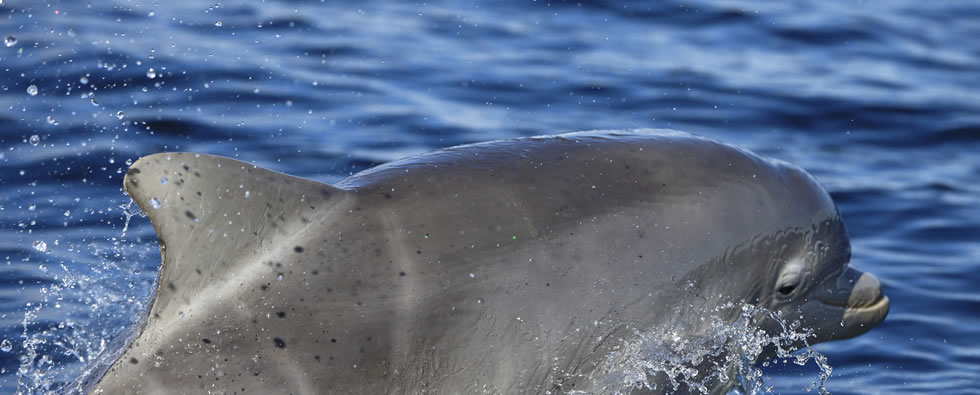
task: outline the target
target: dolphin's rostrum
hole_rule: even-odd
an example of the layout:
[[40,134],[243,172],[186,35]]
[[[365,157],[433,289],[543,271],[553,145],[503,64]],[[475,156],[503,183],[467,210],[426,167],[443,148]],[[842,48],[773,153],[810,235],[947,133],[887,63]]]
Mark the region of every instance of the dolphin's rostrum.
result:
[[94,370],[79,388],[114,393],[528,393],[577,390],[603,392],[599,371],[607,354],[637,331],[655,328],[693,335],[708,330],[704,316],[725,303],[744,302],[797,317],[822,341],[857,336],[883,320],[889,307],[876,278],[848,267],[850,248],[844,225],[827,192],[800,168],[707,139],[670,131],[636,130],[588,132],[500,141],[456,147],[405,159],[360,172],[331,186],[270,171],[231,159],[192,153],[166,153],[147,156],[134,163],[125,177],[125,189],[149,218],[159,238],[163,262],[152,307],[126,347],[120,347],[113,364]]

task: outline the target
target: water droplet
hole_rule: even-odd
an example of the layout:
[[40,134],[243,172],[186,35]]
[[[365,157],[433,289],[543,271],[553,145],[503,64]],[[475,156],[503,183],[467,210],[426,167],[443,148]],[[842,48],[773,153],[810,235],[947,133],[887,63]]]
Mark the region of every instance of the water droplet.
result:
[[119,111],[116,113],[116,117],[120,120],[124,119],[125,115],[123,111]]
[[245,191],[244,196],[245,198],[249,198],[250,197],[250,193],[249,191]]
[[475,274],[473,273],[469,273],[469,277],[471,278],[475,278]]
[[215,24],[215,26],[220,27],[222,26],[222,21],[216,21]]
[[283,279],[283,275],[284,274],[280,273],[277,276],[277,280],[281,280]]
[[32,84],[27,87],[26,92],[31,96],[36,96],[38,93],[38,89],[36,85],[35,85]]
[[127,159],[125,162],[126,165],[128,166],[132,165],[133,162],[132,159]]
[[483,299],[482,298],[478,298],[477,301],[478,304],[482,304],[483,303]]
[[148,201],[152,208],[157,209],[161,208],[161,204],[158,199],[154,198],[150,198],[149,201]]
[[6,36],[4,40],[4,43],[6,47],[11,47],[17,44],[17,40],[16,37],[12,36]]
[[167,177],[163,177],[160,179],[160,183],[163,184],[168,184],[169,181]]
[[66,210],[64,213],[64,216],[68,217],[68,216],[72,215],[71,214],[70,210]]
[[36,146],[38,145],[40,141],[40,137],[37,135],[32,135],[31,137],[30,135],[29,141],[31,145]]
[[51,125],[57,125],[58,123],[52,116],[48,115],[46,119],[47,123]]
[[89,83],[89,80],[87,76],[82,76],[79,81],[81,84],[86,85]]
[[146,75],[148,78],[153,79],[157,77],[157,75],[156,71],[152,68],[151,68],[147,71]]
[[30,211],[34,211],[36,210],[36,206],[35,204],[31,204],[28,206],[28,210]]
[[46,252],[47,248],[47,244],[43,241],[37,240],[38,241],[34,241],[32,245],[34,249],[40,252]]
[[0,343],[0,351],[6,352],[10,352],[12,350],[13,346],[13,345],[9,340],[5,339]]

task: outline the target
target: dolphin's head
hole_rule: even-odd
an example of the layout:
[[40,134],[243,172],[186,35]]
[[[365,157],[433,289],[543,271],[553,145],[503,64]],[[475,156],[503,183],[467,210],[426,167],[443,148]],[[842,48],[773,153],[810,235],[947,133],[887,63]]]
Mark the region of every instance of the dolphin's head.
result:
[[850,246],[842,223],[837,219],[826,222],[812,232],[794,233],[797,238],[796,248],[787,248],[790,256],[778,260],[766,292],[769,309],[781,312],[788,321],[800,320],[803,327],[813,330],[814,337],[810,343],[855,337],[866,332],[879,323],[883,321],[889,310],[889,301],[882,291],[880,282],[874,275],[862,272],[849,266]]
[[763,283],[762,302],[772,310],[781,312],[786,321],[800,320],[803,328],[811,329],[816,338],[811,338],[811,343],[855,337],[864,333],[883,321],[889,310],[889,301],[882,291],[881,284],[875,276],[850,267],[851,248],[845,226],[828,193],[807,174],[800,169],[789,169],[791,182],[801,189],[810,189],[819,199],[808,201],[795,201],[790,204],[808,206],[815,214],[813,223],[807,227],[798,227],[781,233],[777,238],[781,246],[776,255],[771,257],[768,283]]

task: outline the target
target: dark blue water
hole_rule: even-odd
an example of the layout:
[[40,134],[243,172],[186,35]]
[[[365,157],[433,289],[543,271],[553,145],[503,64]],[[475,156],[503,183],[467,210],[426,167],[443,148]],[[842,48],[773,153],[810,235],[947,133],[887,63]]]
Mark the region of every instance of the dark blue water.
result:
[[[805,2],[798,1],[518,2],[358,2],[343,6],[316,1],[65,1],[3,0],[0,6],[0,36],[9,37],[0,49],[0,339],[0,388],[3,392],[53,390],[77,375],[145,306],[160,259],[155,237],[146,219],[135,215],[124,235],[128,200],[120,188],[127,161],[159,151],[192,151],[233,157],[290,174],[331,182],[376,164],[441,147],[500,138],[601,128],[670,127],[726,141],[806,167],[831,191],[850,229],[854,265],[877,274],[891,300],[891,313],[883,324],[860,338],[816,346],[835,370],[827,385],[832,393],[980,393],[980,79],[980,6],[971,1]],[[767,382],[778,393],[800,393],[817,378],[817,366],[767,368]]]

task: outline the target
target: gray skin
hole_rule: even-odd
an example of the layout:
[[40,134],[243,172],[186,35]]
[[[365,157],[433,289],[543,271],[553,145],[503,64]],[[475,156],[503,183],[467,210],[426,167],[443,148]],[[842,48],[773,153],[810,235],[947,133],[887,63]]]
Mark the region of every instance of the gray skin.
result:
[[847,267],[851,248],[841,219],[827,192],[802,169],[717,142],[669,130],[599,131],[491,142],[450,148],[378,166],[329,185],[281,174],[231,159],[200,154],[166,153],[147,156],[134,163],[124,179],[125,189],[147,215],[158,235],[163,261],[153,305],[129,342],[77,384],[79,390],[110,393],[527,393],[578,390],[605,392],[600,378],[608,353],[641,330],[672,330],[693,336],[708,331],[704,318],[724,302],[743,301],[799,317],[816,332],[816,341],[849,338],[865,332],[883,320],[889,307],[876,278]]

